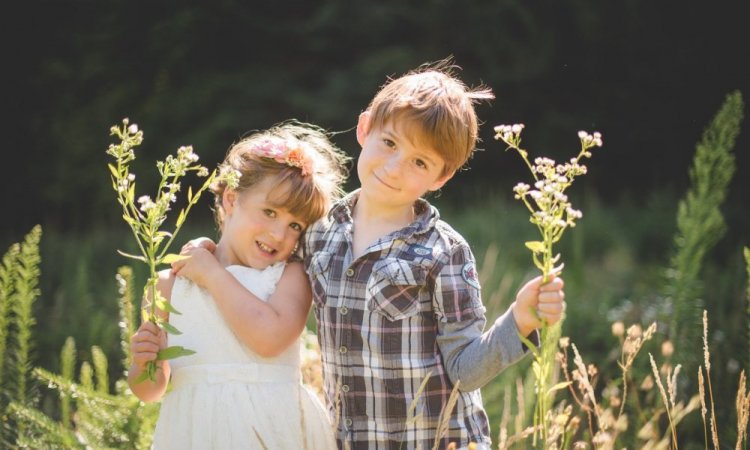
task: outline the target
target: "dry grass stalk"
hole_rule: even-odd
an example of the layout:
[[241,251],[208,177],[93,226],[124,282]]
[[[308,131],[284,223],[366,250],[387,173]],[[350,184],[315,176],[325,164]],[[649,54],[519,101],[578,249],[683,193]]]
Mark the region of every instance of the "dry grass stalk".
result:
[[[640,325],[636,324],[628,328],[627,332],[627,336],[622,343],[621,359],[618,363],[622,370],[623,392],[619,413],[619,417],[623,415],[627,398],[628,386],[628,372],[632,365],[637,355],[645,343],[652,338],[656,330],[656,322],[653,322],[647,329],[645,333],[642,333]],[[619,327],[617,327],[613,324],[613,331],[616,335],[621,334],[616,331]]]
[[746,378],[744,370],[740,374],[738,393],[736,401],[737,417],[737,427],[738,435],[735,449],[740,450],[742,447],[742,443],[747,443],[747,437],[748,419],[750,415],[750,391],[746,391]]
[[712,441],[715,449],[720,449],[719,444],[716,420],[714,406],[714,402],[710,377],[710,355],[707,336],[708,334],[708,326],[707,311],[704,309],[703,318],[703,333],[704,355],[704,362],[706,370],[706,380],[708,385],[708,389],[711,409],[711,415],[710,420]]
[[583,388],[584,392],[584,401],[586,397],[591,401],[593,407],[593,411],[597,418],[597,421],[601,427],[601,420],[599,408],[597,404],[594,389],[588,377],[588,370],[584,364],[575,344],[571,344],[575,355],[574,362],[576,364],[577,370],[573,372],[573,379],[579,383],[579,386]]
[[594,435],[592,408],[585,403],[585,395],[583,399],[579,397],[573,383],[573,378],[568,369],[568,357],[567,350],[570,345],[569,338],[565,337],[560,339],[560,346],[562,351],[557,354],[560,361],[560,365],[566,381],[570,383],[568,387],[569,392],[580,409],[586,413],[588,421],[588,428],[591,435]]
[[523,383],[521,379],[517,377],[516,382],[516,389],[517,395],[518,413],[515,419],[515,429],[517,433],[523,429],[523,425],[526,408],[525,403],[525,392]]
[[666,392],[662,382],[660,374],[652,354],[649,353],[650,362],[655,379],[663,400],[666,410],[667,415],[670,425],[670,429],[672,434],[672,438],[673,448],[677,449],[677,443],[676,432],[674,424],[670,410],[670,403]]
[[698,367],[699,393],[701,408],[701,413],[704,429],[705,448],[708,448],[708,438],[706,418],[707,414],[707,410],[705,400],[705,396],[704,379],[701,366]]
[[501,418],[499,425],[498,438],[498,449],[502,449],[506,448],[506,443],[508,436],[507,426],[510,420],[511,398],[511,394],[510,389],[504,390],[504,395],[503,408]]
[[453,389],[446,404],[441,411],[439,418],[433,449],[436,450],[439,448],[440,441],[448,430],[451,414],[457,402],[459,391],[460,379],[455,384]]
[[530,426],[508,438],[506,446],[500,449],[507,449],[511,448],[511,446],[517,442],[525,440],[530,436],[536,431],[536,427]]

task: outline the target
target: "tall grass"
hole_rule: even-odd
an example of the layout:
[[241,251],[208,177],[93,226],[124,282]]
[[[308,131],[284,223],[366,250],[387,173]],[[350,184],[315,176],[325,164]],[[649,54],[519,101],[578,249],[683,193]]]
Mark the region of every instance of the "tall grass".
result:
[[[559,448],[573,448],[582,441],[590,448],[682,449],[747,447],[748,394],[746,377],[750,355],[737,355],[734,345],[739,339],[750,345],[750,250],[746,245],[735,248],[725,244],[723,254],[710,254],[721,228],[706,228],[705,222],[720,224],[719,196],[708,191],[721,188],[721,183],[704,184],[704,164],[723,168],[711,158],[697,153],[721,147],[707,145],[696,150],[693,184],[677,209],[679,197],[669,192],[655,193],[644,202],[603,203],[589,190],[581,201],[585,215],[574,232],[559,243],[566,256],[566,284],[567,316],[558,355],[560,378],[575,382],[569,390],[556,394],[551,412],[555,428],[547,438]],[[29,237],[11,246],[0,264],[0,435],[0,447],[35,441],[37,446],[79,448],[83,439],[91,448],[116,447],[147,448],[157,405],[142,405],[122,383],[128,357],[127,341],[134,328],[132,285],[146,274],[122,268],[113,248],[128,250],[126,231],[102,230],[84,236],[67,235],[45,230],[45,240]],[[458,208],[435,199],[444,218],[458,229],[476,249],[484,298],[490,320],[505,311],[522,283],[534,275],[523,242],[531,238],[526,213],[505,194],[482,191],[478,201]],[[504,372],[482,390],[498,448],[529,449],[529,425],[534,402],[528,357]],[[675,300],[677,290],[663,274],[666,268],[680,268],[688,294],[682,295],[691,318],[677,324],[696,338],[678,334],[674,341],[671,317],[664,317],[666,292]],[[308,381],[321,383],[315,346],[309,346],[304,368]],[[189,236],[210,234],[209,220],[184,233]],[[702,355],[699,368],[687,369],[686,354]],[[697,306],[706,304],[707,316],[695,323]],[[18,374],[25,374],[24,388],[19,390]],[[718,133],[715,141],[727,143],[726,134]],[[700,232],[713,232],[713,237],[698,239]],[[27,304],[21,309],[16,304],[20,298]],[[55,389],[37,389],[51,384]]]
[[691,187],[679,204],[673,250],[664,286],[670,339],[677,344],[675,357],[689,364],[687,369],[692,369],[697,360],[695,352],[690,351],[691,345],[697,340],[703,305],[700,277],[704,257],[723,236],[726,231],[726,224],[721,209],[727,194],[727,189],[735,171],[735,159],[732,153],[743,117],[743,100],[739,90],[728,95],[722,106],[704,132],[701,140],[697,145],[693,164],[689,171]]

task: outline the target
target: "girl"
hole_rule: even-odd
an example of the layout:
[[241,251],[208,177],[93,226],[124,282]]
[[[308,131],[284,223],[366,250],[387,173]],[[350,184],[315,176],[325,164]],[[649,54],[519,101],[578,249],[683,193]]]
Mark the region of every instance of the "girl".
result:
[[[168,336],[151,322],[144,322],[130,340],[133,357],[128,379],[132,391],[145,402],[163,399],[153,441],[154,448],[239,449],[328,449],[336,447],[326,411],[318,398],[300,382],[300,341],[311,303],[310,284],[294,251],[306,227],[323,216],[342,192],[347,157],[330,142],[323,131],[306,123],[287,122],[260,133],[254,134],[231,147],[220,169],[239,173],[239,183],[234,190],[221,181],[210,187],[215,195],[215,213],[221,236],[213,254],[200,247],[185,250],[189,257],[174,263],[171,270],[161,271],[158,289],[181,314],[160,313],[184,334]],[[197,351],[192,355],[158,363],[157,380],[135,382],[167,342]]]

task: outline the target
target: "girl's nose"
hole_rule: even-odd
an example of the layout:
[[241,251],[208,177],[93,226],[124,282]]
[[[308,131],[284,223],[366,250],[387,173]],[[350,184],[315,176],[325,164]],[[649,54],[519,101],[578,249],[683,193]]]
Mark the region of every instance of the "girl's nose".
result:
[[285,224],[280,221],[271,226],[269,230],[269,234],[278,242],[282,241],[284,237],[284,234],[287,228]]

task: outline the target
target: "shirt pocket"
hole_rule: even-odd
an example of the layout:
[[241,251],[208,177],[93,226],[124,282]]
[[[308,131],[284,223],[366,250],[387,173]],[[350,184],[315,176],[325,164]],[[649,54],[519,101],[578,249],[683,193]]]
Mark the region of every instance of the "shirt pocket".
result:
[[420,298],[425,288],[427,271],[423,266],[395,258],[386,258],[375,263],[367,286],[368,300],[368,310],[380,314],[391,321],[399,321],[415,315],[420,311]]
[[317,252],[311,257],[309,269],[309,275],[313,296],[313,300],[317,306],[324,306],[326,302],[327,294],[330,278],[330,270],[332,254],[327,252]]

